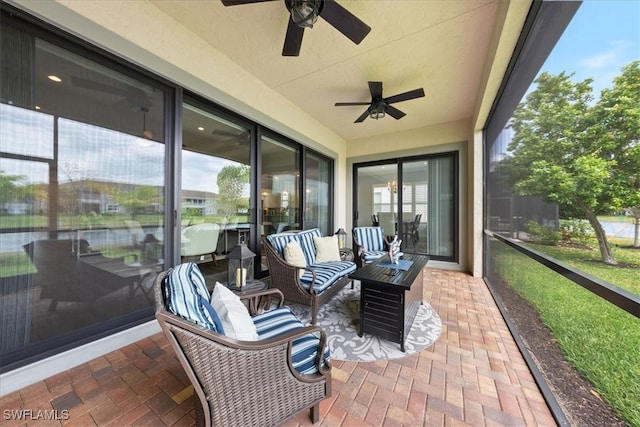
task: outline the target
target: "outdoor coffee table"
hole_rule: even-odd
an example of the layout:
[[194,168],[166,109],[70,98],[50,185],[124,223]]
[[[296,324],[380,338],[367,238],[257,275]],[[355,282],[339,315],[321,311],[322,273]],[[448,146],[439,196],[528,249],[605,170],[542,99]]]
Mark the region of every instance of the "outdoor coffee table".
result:
[[396,265],[391,264],[388,257],[384,256],[349,275],[351,279],[360,281],[360,336],[367,332],[400,344],[401,351],[405,352],[405,342],[423,298],[423,269],[429,260],[428,256],[413,254],[405,254]]

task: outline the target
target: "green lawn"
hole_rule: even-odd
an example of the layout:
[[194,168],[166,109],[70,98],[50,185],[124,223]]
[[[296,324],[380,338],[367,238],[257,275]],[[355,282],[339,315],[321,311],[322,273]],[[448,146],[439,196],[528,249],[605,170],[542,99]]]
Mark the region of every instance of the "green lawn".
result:
[[579,269],[589,274],[603,279],[615,285],[640,295],[640,249],[631,247],[631,241],[611,239],[613,256],[620,265],[612,266],[603,264],[597,244],[595,240],[589,244],[590,249],[556,246],[526,243],[532,248]]
[[[519,294],[534,306],[564,352],[566,359],[588,378],[596,390],[630,426],[640,427],[640,336],[640,319],[620,309],[504,244],[493,242],[491,250],[497,272]],[[616,255],[619,261],[625,260],[631,264],[635,262],[635,267],[610,267],[598,262],[599,252],[535,245],[535,249],[553,256],[567,264],[574,265],[590,274],[599,276],[621,287],[637,292],[640,270],[637,251],[617,248]]]

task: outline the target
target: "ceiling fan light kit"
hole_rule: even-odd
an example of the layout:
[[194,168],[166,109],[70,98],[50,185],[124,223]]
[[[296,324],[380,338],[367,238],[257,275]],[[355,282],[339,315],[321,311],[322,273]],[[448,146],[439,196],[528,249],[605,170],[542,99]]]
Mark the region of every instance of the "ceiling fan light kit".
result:
[[376,120],[384,118],[386,114],[386,107],[383,101],[377,101],[379,102],[372,103],[372,104],[369,110],[369,115],[371,119],[375,119]]

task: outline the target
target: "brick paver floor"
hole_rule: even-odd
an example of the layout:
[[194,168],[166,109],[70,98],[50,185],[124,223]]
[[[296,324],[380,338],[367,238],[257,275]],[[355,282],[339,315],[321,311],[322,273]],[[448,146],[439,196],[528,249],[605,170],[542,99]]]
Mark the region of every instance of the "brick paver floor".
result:
[[[320,426],[556,426],[555,422],[482,279],[474,278],[467,274],[426,268],[424,301],[429,303],[442,318],[442,334],[433,346],[402,359],[362,363],[333,361],[332,396],[320,404]],[[0,424],[8,426],[40,426],[59,425],[84,426],[189,426],[194,424],[193,390],[163,335],[158,334],[0,398]],[[31,417],[56,415],[60,421],[11,420],[12,410]],[[306,410],[282,425],[287,426],[311,426]]]

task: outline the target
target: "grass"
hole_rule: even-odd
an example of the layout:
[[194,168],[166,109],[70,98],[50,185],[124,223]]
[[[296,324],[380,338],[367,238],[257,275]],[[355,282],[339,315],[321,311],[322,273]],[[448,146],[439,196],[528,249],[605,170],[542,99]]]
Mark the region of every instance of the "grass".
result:
[[530,243],[526,244],[534,249],[579,269],[591,275],[605,280],[615,285],[640,295],[640,249],[631,247],[631,243],[624,239],[612,239],[612,253],[619,266],[606,265],[603,262],[596,242],[590,243],[590,248],[557,246],[552,246]]
[[[640,319],[622,310],[503,244],[492,242],[491,255],[498,275],[537,310],[541,319],[553,334],[568,361],[580,371],[592,384],[594,388],[630,426],[640,427],[640,323]],[[536,244],[536,249],[550,254],[568,264],[581,264],[591,275],[606,276],[614,280],[608,280],[622,287],[638,290],[637,279],[640,275],[640,267],[632,268],[609,267],[593,261],[591,251],[599,258],[599,251],[578,250],[556,247],[542,247]],[[637,253],[625,252],[620,258],[630,257],[637,260]]]

